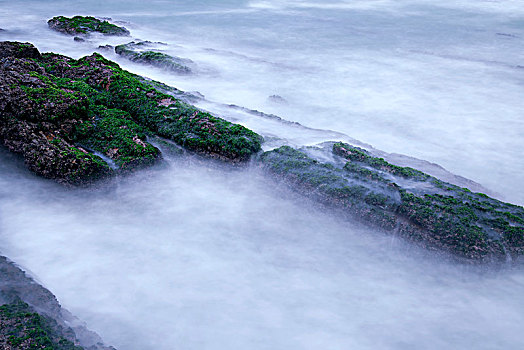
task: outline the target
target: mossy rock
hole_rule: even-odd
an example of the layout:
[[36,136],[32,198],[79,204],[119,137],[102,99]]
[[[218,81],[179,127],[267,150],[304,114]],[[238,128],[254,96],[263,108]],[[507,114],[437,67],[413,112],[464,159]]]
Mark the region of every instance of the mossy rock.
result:
[[[23,156],[28,168],[41,176],[69,185],[86,185],[114,175],[118,172],[127,171],[140,167],[150,165],[160,158],[160,152],[146,141],[146,129],[137,125],[124,111],[110,110],[103,106],[107,96],[98,92],[83,81],[63,78],[47,73],[42,64],[42,60],[35,59],[30,49],[31,58],[4,57],[6,64],[0,67],[0,131],[0,139],[8,149]],[[113,159],[118,169],[114,171],[95,151],[108,156]],[[8,47],[7,52],[17,52],[18,43],[0,43],[0,47]],[[68,65],[66,57],[55,55],[62,59],[61,64]],[[128,119],[118,118],[123,115]]]
[[247,160],[261,149],[262,137],[241,125],[235,124],[214,116],[182,101],[171,95],[165,94],[158,89],[155,84],[122,69],[115,63],[108,60],[96,53],[90,56],[77,60],[68,59],[58,55],[44,55],[43,64],[48,72],[64,79],[69,79],[85,83],[92,89],[91,98],[99,100],[101,104],[112,109],[117,109],[127,112],[136,123],[155,134],[172,140],[185,148],[202,154],[232,162],[239,162]]
[[116,109],[109,109],[103,106],[94,106],[90,112],[93,117],[77,126],[76,133],[77,142],[101,153],[113,160],[120,170],[129,170],[154,164],[161,155],[159,150],[147,142],[146,134],[147,130],[135,123],[132,119],[129,113]]
[[52,319],[37,313],[27,304],[21,301],[0,306],[0,348],[7,350],[29,350],[36,349],[59,350],[82,350],[83,348],[75,344],[64,336],[62,328]]
[[65,34],[77,36],[87,35],[96,32],[104,35],[119,36],[127,36],[131,33],[126,28],[114,25],[105,20],[100,20],[94,17],[86,16],[75,16],[71,18],[61,16],[57,16],[49,20],[48,23],[49,28]]
[[[103,160],[77,147],[69,135],[74,131],[75,125],[88,117],[89,101],[86,95],[45,72],[35,59],[32,49],[26,49],[30,58],[5,57],[0,68],[0,141],[11,151],[22,155],[29,169],[42,176],[66,184],[77,185],[94,181],[110,176],[112,172]],[[7,43],[0,43],[4,48]],[[11,46],[16,48],[16,43]]]
[[0,42],[0,56],[3,63],[0,67],[0,141],[11,151],[22,155],[29,169],[42,176],[68,185],[84,185],[125,172],[153,164],[161,158],[160,151],[146,141],[148,135],[165,137],[192,151],[231,162],[245,161],[260,150],[262,138],[251,130],[216,117],[165,93],[167,90],[158,88],[161,84],[150,81],[121,69],[118,65],[97,54],[77,60],[53,53],[41,54],[32,45],[13,42]]
[[267,169],[283,178],[292,186],[299,189],[317,200],[345,211],[361,221],[405,237],[428,248],[444,250],[471,261],[505,261],[508,257],[519,258],[524,254],[524,208],[499,201],[482,194],[473,193],[468,190],[439,180],[418,170],[391,164],[381,158],[373,157],[365,150],[342,143],[334,143],[332,153],[345,159],[347,164],[339,166],[319,162],[301,151],[285,146],[263,154],[260,159]]
[[140,42],[132,42],[125,44],[119,45],[115,47],[115,52],[120,55],[134,62],[148,64],[157,67],[167,69],[179,74],[190,74],[192,71],[189,66],[193,63],[191,60],[177,57],[166,54],[157,50],[151,49],[151,47],[154,43],[146,41]]

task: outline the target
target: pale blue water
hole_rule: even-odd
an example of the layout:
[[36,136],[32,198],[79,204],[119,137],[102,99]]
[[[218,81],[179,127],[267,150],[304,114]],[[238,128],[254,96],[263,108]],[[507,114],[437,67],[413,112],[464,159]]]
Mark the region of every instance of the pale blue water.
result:
[[[112,344],[121,349],[524,349],[521,327],[524,322],[524,276],[521,269],[486,273],[450,264],[377,233],[339,220],[303,203],[267,181],[254,169],[231,172],[169,159],[169,167],[144,172],[119,183],[112,191],[64,192],[53,185],[16,171],[10,162],[0,162],[0,251],[30,270],[57,295],[60,301]],[[194,60],[199,69],[195,76],[183,77],[127,62],[110,53],[103,53],[131,70],[189,91],[199,91],[212,101],[255,108],[313,128],[336,131],[309,130],[234,112],[209,102],[205,107],[250,127],[279,142],[294,145],[315,144],[326,140],[354,138],[387,152],[396,152],[438,163],[454,173],[473,179],[511,202],[524,204],[524,162],[523,79],[524,1],[153,1],[0,1],[0,39],[33,41],[42,51],[54,51],[77,57],[91,53],[99,44],[124,42],[129,39],[96,37],[84,44],[48,30],[45,21],[55,15],[91,14],[126,21],[133,38],[166,41],[168,52]],[[277,93],[288,103],[274,104],[267,98]]]

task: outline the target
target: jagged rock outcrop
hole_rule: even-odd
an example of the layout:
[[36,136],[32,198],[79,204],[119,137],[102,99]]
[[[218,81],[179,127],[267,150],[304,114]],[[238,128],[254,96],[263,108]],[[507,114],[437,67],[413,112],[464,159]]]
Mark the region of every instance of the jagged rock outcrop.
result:
[[[29,168],[37,174],[69,184],[78,184],[110,176],[111,170],[105,162],[81,148],[74,145],[76,140],[75,133],[76,126],[89,119],[87,98],[78,92],[68,88],[67,83],[52,78],[34,59],[34,50],[29,50],[21,44],[13,43],[13,47],[23,47],[18,53],[29,52],[30,57],[17,57],[9,56],[0,58],[0,140],[10,151],[21,154]],[[0,47],[8,46],[4,41]],[[5,50],[0,55],[7,55]]]
[[76,36],[86,36],[92,33],[100,33],[104,35],[117,36],[127,36],[131,33],[126,28],[114,25],[105,20],[100,20],[94,17],[86,16],[75,16],[71,18],[62,16],[58,16],[48,20],[48,25],[50,29],[66,34]]
[[248,129],[213,116],[156,89],[153,83],[121,69],[118,65],[96,54],[77,60],[51,53],[41,55],[30,43],[2,42],[0,46],[0,141],[10,150],[23,156],[28,167],[37,174],[65,184],[76,185],[88,184],[115,174],[154,164],[161,156],[159,150],[147,142],[147,134],[154,134],[173,140],[187,149],[213,157],[233,162],[244,161],[260,150],[261,137]]
[[431,249],[440,249],[471,261],[505,261],[509,258],[520,259],[524,254],[524,208],[496,200],[480,193],[473,193],[466,189],[444,182],[415,169],[393,165],[380,158],[373,157],[365,150],[342,143],[334,143],[333,148],[333,155],[337,161],[333,164],[320,162],[307,154],[307,149],[302,151],[286,146],[264,153],[260,160],[269,171],[283,178],[295,188],[321,202],[344,211],[363,222],[397,234]]

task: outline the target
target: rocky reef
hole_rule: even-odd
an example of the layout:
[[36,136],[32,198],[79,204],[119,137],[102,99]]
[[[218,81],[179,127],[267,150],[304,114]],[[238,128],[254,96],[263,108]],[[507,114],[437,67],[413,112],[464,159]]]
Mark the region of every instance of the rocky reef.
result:
[[524,253],[524,208],[493,199],[481,193],[473,193],[466,189],[444,182],[415,169],[393,165],[381,158],[374,157],[365,150],[342,143],[333,143],[332,150],[334,161],[330,163],[323,163],[307,153],[309,149],[299,150],[286,146],[264,153],[261,157],[261,161],[270,172],[277,175],[295,188],[326,205],[340,209],[361,221],[416,242],[427,248],[443,250],[470,261],[503,261],[520,258]]
[[18,267],[4,257],[0,256],[0,348],[5,350],[38,349],[77,350],[83,349],[90,350],[114,350],[114,348],[105,346],[97,334],[86,329],[83,324],[60,305],[52,293],[37,283]]
[[524,256],[524,209],[451,184],[412,168],[396,166],[362,149],[341,143],[334,143],[328,152],[333,160],[329,162],[317,159],[310,148],[298,150],[286,146],[252,157],[261,151],[262,137],[249,129],[214,116],[191,105],[186,95],[178,89],[129,73],[97,53],[77,60],[54,53],[41,54],[30,43],[2,42],[0,46],[0,141],[11,151],[22,155],[29,169],[40,175],[68,185],[84,185],[105,178],[155,164],[162,156],[159,150],[150,143],[149,139],[168,139],[183,148],[201,155],[233,163],[255,159],[272,173],[316,200],[340,210],[363,222],[412,240],[430,249],[443,250],[470,261],[506,261]]
[[129,43],[116,46],[114,51],[118,54],[134,62],[148,64],[157,67],[166,69],[179,74],[190,74],[192,71],[190,67],[193,63],[191,60],[172,56],[164,53],[154,48],[155,44],[149,41],[140,41],[136,42],[134,41]]
[[158,135],[172,140],[187,149],[198,153],[232,162],[244,161],[260,150],[261,136],[243,127],[213,116],[158,90],[154,83],[121,69],[117,64],[96,53],[78,60],[51,53],[41,55],[35,47],[28,43],[2,42],[0,46],[0,140],[10,150],[23,156],[28,167],[37,174],[70,185],[83,185],[127,171],[153,164],[162,157],[159,150],[147,142],[147,135]]
[[49,20],[48,23],[49,28],[68,35],[81,36],[86,36],[92,33],[100,33],[104,35],[117,36],[126,36],[131,33],[126,28],[115,25],[105,20],[101,20],[94,17],[86,16],[75,16],[71,18],[61,16],[57,16]]

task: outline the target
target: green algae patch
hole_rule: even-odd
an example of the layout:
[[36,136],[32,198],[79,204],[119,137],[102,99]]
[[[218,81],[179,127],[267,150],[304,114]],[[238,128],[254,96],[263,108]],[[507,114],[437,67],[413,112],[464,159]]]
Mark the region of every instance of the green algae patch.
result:
[[235,124],[214,116],[182,101],[173,96],[163,93],[140,77],[121,69],[118,65],[97,54],[79,59],[65,61],[59,56],[44,56],[44,66],[50,74],[56,74],[61,77],[84,82],[96,91],[95,95],[103,96],[98,98],[105,106],[111,109],[117,109],[127,112],[136,123],[155,134],[172,140],[187,149],[202,154],[232,162],[239,162],[248,160],[252,155],[260,151],[261,147],[262,137],[241,125]]
[[430,176],[418,170],[408,167],[402,167],[391,164],[381,158],[370,156],[367,151],[357,147],[353,147],[342,143],[335,143],[333,146],[333,152],[338,155],[348,160],[352,161],[352,163],[347,163],[353,165],[355,162],[361,165],[356,167],[348,166],[347,169],[350,170],[353,168],[358,169],[364,169],[367,167],[382,171],[383,172],[413,180],[420,181],[426,181]]
[[[333,147],[333,153],[342,157],[348,161],[344,168],[348,169],[349,165],[353,168],[361,168],[369,166],[378,171],[379,176],[395,175],[388,180],[398,185],[402,201],[398,209],[398,213],[406,217],[412,222],[426,229],[434,236],[449,243],[455,249],[467,255],[483,254],[488,251],[505,250],[506,253],[516,257],[524,254],[524,211],[522,207],[499,201],[481,193],[474,193],[466,189],[439,180],[427,174],[411,168],[394,166],[381,158],[373,157],[363,150],[341,143],[335,143]],[[409,179],[424,186],[407,183],[402,179]]]
[[146,141],[146,130],[138,125],[133,121],[128,113],[117,109],[108,109],[102,106],[96,106],[91,111],[93,118],[79,125],[76,131],[77,142],[101,153],[112,159],[119,168],[123,170],[129,170],[154,164],[156,160],[160,157],[160,151]]
[[96,32],[106,35],[121,36],[126,36],[130,34],[126,28],[114,25],[105,20],[100,20],[94,17],[86,16],[75,16],[71,18],[62,16],[58,16],[48,20],[48,26],[52,29],[59,32],[70,35],[85,35]]
[[155,43],[147,42],[130,42],[130,43],[119,45],[115,47],[115,53],[124,57],[134,62],[147,64],[172,71],[179,74],[190,74],[192,69],[188,66],[193,62],[190,60],[177,57],[166,54],[150,48]]
[[395,228],[396,220],[393,214],[399,200],[398,190],[385,183],[378,182],[365,178],[357,179],[348,174],[343,170],[330,164],[322,163],[312,158],[305,153],[287,146],[283,146],[277,149],[263,153],[260,158],[261,162],[270,172],[283,178],[293,187],[297,187],[305,194],[326,204],[347,210],[353,215],[358,217],[363,221],[384,229],[390,230]]
[[473,261],[504,261],[510,257],[515,258],[524,255],[524,209],[454,185],[446,183],[415,169],[397,166],[379,158],[373,157],[365,150],[341,143],[335,143],[332,150],[334,155],[341,157],[347,162],[343,165],[337,166],[320,162],[312,158],[305,152],[285,146],[265,153],[260,157],[261,161],[269,171],[278,175],[293,187],[321,202],[345,211],[361,221],[381,228],[412,240],[430,249],[438,249],[450,252],[455,255]]
[[17,349],[26,350],[35,349],[58,350],[82,350],[83,348],[75,344],[61,335],[61,327],[57,325],[55,321],[37,313],[26,303],[20,301],[15,303],[7,304],[0,306],[0,347],[3,349]]

